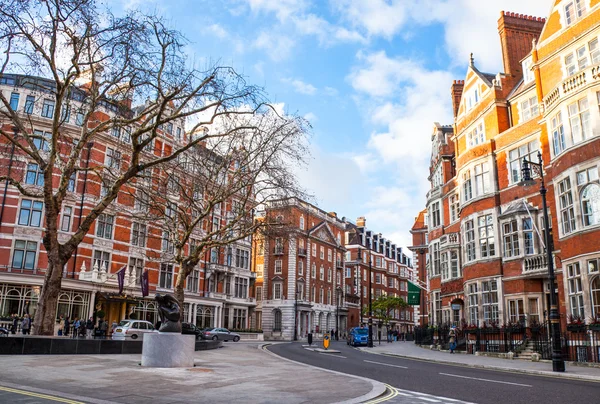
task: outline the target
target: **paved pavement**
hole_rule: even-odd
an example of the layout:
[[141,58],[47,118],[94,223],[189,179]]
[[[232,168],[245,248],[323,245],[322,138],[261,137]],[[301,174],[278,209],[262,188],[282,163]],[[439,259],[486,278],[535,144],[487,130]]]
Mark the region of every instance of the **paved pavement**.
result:
[[552,363],[548,361],[539,362],[535,362],[517,359],[512,360],[490,357],[465,354],[461,353],[451,354],[447,351],[439,351],[421,347],[411,342],[394,342],[392,343],[382,342],[379,346],[376,342],[373,348],[360,347],[360,349],[372,353],[387,354],[407,358],[424,360],[442,363],[455,364],[477,368],[491,369],[568,378],[600,381],[600,367],[577,366],[566,363],[566,371],[563,373],[552,372]]
[[346,375],[287,361],[259,348],[259,343],[227,343],[222,349],[196,352],[195,361],[196,367],[189,369],[160,369],[139,367],[140,355],[28,355],[2,356],[0,360],[4,371],[0,373],[0,402],[44,403],[48,402],[121,403],[133,404],[150,402],[159,404],[199,402],[222,403],[310,403],[361,402],[381,395],[385,389],[383,384],[359,377]]

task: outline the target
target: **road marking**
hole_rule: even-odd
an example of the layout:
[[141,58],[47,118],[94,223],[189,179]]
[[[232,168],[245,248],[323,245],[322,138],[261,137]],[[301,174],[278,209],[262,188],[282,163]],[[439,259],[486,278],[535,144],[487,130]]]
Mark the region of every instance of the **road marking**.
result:
[[424,397],[418,397],[418,399],[427,401],[432,402],[439,402],[437,403],[441,402],[441,400],[435,399]]
[[400,368],[404,369],[408,369],[408,367],[397,365],[390,364],[379,362],[367,360],[364,360],[364,362],[381,365],[392,367]]
[[70,404],[85,404],[82,402],[69,399],[53,396],[16,389],[0,386],[0,390],[17,394],[40,398],[52,401]]
[[347,359],[345,358],[347,357],[336,354],[325,353],[321,353],[321,355],[324,355],[338,358],[342,358]]
[[509,382],[494,380],[480,378],[470,377],[452,374],[442,373],[438,373],[441,375],[460,378],[475,380],[489,382],[505,384],[518,386],[527,387],[532,387],[532,385],[531,385]]
[[374,399],[366,402],[365,404],[375,404],[390,400],[398,395],[398,389],[395,388],[390,385],[386,384],[385,383],[387,393],[385,396],[377,398]]

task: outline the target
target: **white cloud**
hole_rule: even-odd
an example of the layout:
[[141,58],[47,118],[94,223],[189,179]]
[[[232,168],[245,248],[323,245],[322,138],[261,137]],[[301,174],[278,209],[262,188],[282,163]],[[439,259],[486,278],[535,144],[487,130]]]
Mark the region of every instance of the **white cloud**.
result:
[[265,51],[273,61],[281,61],[287,59],[290,55],[295,43],[292,39],[284,35],[281,35],[273,32],[269,33],[264,31],[258,35],[252,46]]
[[323,90],[326,95],[331,96],[337,96],[338,94],[338,90],[332,87],[326,86]]
[[388,38],[393,37],[405,23],[410,8],[405,1],[397,0],[390,1],[380,0],[338,0],[334,2],[336,8],[341,14],[344,20],[354,27],[362,28],[370,36],[382,36]]
[[274,13],[281,22],[285,21],[292,15],[302,12],[309,6],[305,0],[279,0],[275,1],[271,0],[242,0],[247,3],[251,10],[256,13]]
[[205,27],[205,31],[211,33],[217,37],[221,39],[225,39],[229,37],[229,33],[220,25],[215,23],[216,24],[212,24]]
[[312,124],[318,120],[318,118],[313,112],[309,112],[304,115],[304,119],[305,119],[310,123]]
[[292,86],[296,92],[301,94],[308,95],[313,95],[317,93],[317,88],[311,84],[298,79],[285,78],[280,81],[288,84],[293,85]]

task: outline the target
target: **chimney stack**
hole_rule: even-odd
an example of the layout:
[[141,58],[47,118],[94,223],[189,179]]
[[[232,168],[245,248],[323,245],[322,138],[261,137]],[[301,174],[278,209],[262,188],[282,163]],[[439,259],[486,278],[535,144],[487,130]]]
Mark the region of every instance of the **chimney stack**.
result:
[[504,71],[507,75],[512,76],[517,80],[521,79],[523,75],[521,61],[532,51],[532,40],[538,39],[544,26],[546,20],[542,18],[502,11],[498,23],[498,29],[500,37],[504,67]]
[[464,87],[464,80],[454,80],[452,85],[451,88],[452,104],[453,108],[454,116],[456,119],[458,112],[458,110]]
[[357,218],[356,223],[357,227],[366,227],[366,219],[364,216],[362,217]]

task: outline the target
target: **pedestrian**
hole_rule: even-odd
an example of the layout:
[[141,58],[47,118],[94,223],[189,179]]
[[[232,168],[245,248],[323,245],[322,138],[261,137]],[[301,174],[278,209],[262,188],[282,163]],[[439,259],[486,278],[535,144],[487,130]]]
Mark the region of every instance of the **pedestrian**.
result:
[[64,331],[64,316],[61,314],[59,318],[58,335],[58,336],[62,336]]
[[94,323],[92,317],[90,317],[86,322],[85,326],[87,337],[88,338],[93,338]]
[[70,319],[69,317],[65,317],[63,329],[63,336],[68,336],[69,334],[70,329],[71,325]]
[[456,332],[454,327],[452,327],[449,332],[449,341],[450,353],[453,354],[455,349],[456,349]]
[[72,338],[77,338],[79,334],[81,324],[79,318],[77,317],[75,317],[73,324],[73,331]]
[[99,323],[100,333],[101,337],[104,338],[106,337],[106,334],[108,326],[108,322],[105,320],[100,320],[101,322]]
[[11,330],[11,334],[16,334],[18,327],[18,321],[19,323],[18,315],[15,313],[13,313],[11,317],[12,317],[12,323]]
[[21,330],[23,335],[30,335],[31,321],[28,314],[25,314],[25,315],[21,323]]

